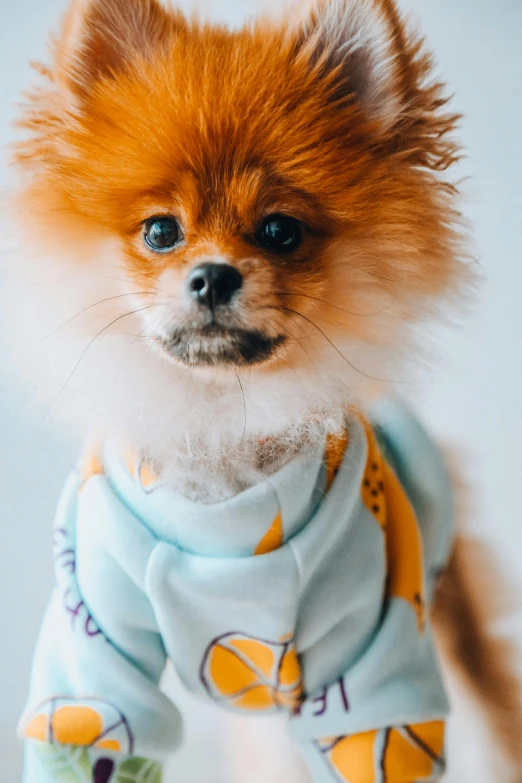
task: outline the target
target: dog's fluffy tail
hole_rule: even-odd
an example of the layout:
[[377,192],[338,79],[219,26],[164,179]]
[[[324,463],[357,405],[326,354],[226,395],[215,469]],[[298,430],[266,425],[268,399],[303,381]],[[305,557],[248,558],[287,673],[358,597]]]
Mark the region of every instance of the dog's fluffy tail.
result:
[[449,565],[439,587],[433,619],[436,635],[445,663],[459,679],[472,699],[479,707],[490,737],[495,745],[494,755],[498,757],[502,770],[496,782],[522,783],[522,685],[520,679],[519,652],[507,629],[510,618],[519,615],[520,607],[516,589],[510,584],[497,555],[486,542],[464,531],[470,527],[466,522],[472,519],[472,504],[469,493],[457,472],[453,471],[455,481],[458,535]]

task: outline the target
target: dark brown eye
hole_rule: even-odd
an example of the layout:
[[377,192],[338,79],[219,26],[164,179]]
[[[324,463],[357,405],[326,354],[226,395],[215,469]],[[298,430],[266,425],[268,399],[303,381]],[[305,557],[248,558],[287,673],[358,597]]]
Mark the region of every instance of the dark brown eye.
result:
[[271,215],[264,220],[257,235],[257,241],[264,247],[274,253],[280,254],[284,254],[292,252],[299,248],[303,241],[303,231],[300,222],[296,219],[288,216],[280,215]]
[[156,252],[167,252],[171,250],[181,241],[182,237],[181,229],[177,221],[171,217],[153,217],[146,221],[144,228],[144,239],[149,248]]

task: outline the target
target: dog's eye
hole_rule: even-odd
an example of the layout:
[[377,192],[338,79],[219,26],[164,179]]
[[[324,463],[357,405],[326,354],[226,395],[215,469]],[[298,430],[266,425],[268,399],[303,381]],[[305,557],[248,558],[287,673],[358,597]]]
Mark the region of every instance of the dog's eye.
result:
[[156,252],[167,252],[175,247],[181,241],[182,237],[181,229],[177,221],[173,217],[160,216],[158,217],[153,217],[146,221],[144,228],[144,239],[149,248]]
[[289,253],[296,250],[303,243],[303,231],[300,222],[296,219],[288,216],[280,215],[271,215],[265,219],[257,235],[257,239],[260,244],[272,252],[280,254]]

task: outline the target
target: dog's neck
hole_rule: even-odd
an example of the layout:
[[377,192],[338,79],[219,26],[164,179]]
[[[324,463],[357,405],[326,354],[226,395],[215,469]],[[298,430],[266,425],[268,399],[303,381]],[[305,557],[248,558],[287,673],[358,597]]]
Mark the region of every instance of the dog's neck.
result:
[[178,492],[191,499],[204,504],[216,503],[229,499],[261,481],[278,470],[298,453],[304,444],[295,443],[292,448],[285,444],[245,444],[229,450],[225,449],[221,453],[212,455],[199,448],[194,453],[189,440],[185,449],[181,449],[176,463],[167,465],[163,472],[169,484],[173,485]]
[[207,505],[224,501],[259,483],[277,471],[303,451],[312,447],[321,436],[319,429],[312,437],[309,427],[303,426],[301,430],[268,437],[252,437],[240,439],[225,438],[219,443],[210,444],[201,433],[197,436],[187,434],[176,440],[176,447],[170,450],[169,458],[160,462],[152,453],[144,454],[143,458],[153,465],[155,472],[161,475],[163,481],[180,494],[196,502]]

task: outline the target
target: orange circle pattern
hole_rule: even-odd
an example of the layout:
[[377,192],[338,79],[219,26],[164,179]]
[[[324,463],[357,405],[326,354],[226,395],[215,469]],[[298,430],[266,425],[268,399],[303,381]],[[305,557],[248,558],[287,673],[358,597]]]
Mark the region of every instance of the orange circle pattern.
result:
[[28,715],[23,724],[22,733],[25,738],[54,744],[92,747],[126,753],[132,753],[134,742],[133,737],[126,719],[117,709],[108,703],[98,699],[75,700],[67,697],[56,697],[45,702]]
[[300,701],[302,692],[302,679],[300,665],[293,641],[271,642],[240,633],[228,633],[213,641],[207,650],[201,668],[201,679],[206,690],[213,700],[235,709],[253,712],[263,712],[275,709],[294,709]]
[[445,727],[441,720],[427,723],[382,730],[377,730],[349,736],[324,738],[316,743],[336,781],[340,783],[377,783],[383,779],[387,783],[406,783],[438,780],[445,770],[444,751],[444,741]]

